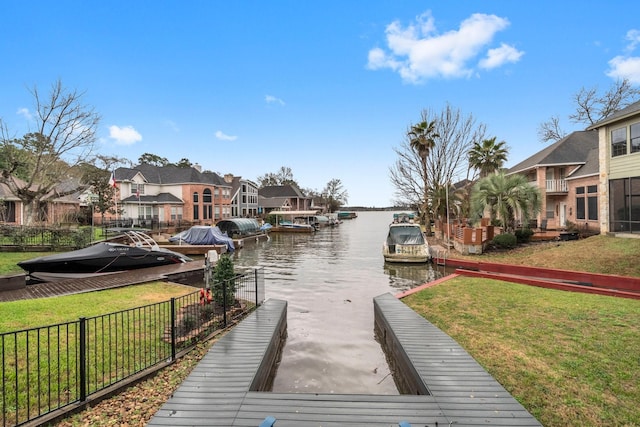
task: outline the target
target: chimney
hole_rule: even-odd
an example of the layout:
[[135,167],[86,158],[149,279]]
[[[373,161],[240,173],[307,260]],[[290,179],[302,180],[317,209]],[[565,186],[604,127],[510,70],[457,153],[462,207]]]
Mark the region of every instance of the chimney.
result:
[[234,182],[233,181],[234,175],[229,173],[227,174],[225,174],[224,177],[225,182],[230,183]]
[[196,163],[192,166],[199,172],[202,172],[202,166],[200,164]]

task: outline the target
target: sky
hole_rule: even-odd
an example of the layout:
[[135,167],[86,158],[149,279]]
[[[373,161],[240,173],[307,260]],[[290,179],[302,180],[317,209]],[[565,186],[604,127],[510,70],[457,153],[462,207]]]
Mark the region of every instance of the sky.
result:
[[100,154],[121,156],[135,163],[143,153],[155,154],[175,163],[185,158],[221,175],[229,173],[252,180],[286,166],[303,189],[322,190],[332,179],[339,179],[348,194],[348,206],[384,207],[393,205],[395,197],[388,173],[411,125],[419,122],[423,111],[439,112],[448,106],[486,126],[486,135],[507,143],[509,150],[508,168],[544,148],[537,135],[540,124],[557,115],[565,131],[584,130],[567,118],[575,110],[574,95],[582,88],[605,90],[622,77],[640,86],[640,2],[624,0],[598,1],[414,1],[410,0],[244,1],[175,1],[1,0],[0,7],[0,118],[14,137],[28,133],[34,106],[33,87],[45,95],[59,79],[67,90],[82,92],[82,101],[100,114],[97,149]]

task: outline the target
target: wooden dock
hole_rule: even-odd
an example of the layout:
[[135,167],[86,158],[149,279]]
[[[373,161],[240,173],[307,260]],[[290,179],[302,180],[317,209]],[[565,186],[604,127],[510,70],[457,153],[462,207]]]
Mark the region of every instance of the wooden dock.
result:
[[218,341],[173,395],[150,420],[148,426],[191,426],[195,425],[256,427],[268,416],[276,417],[275,427],[312,426],[335,427],[356,426],[379,427],[397,426],[403,420],[414,426],[475,426],[479,425],[540,426],[539,422],[531,415],[465,351],[453,340],[389,293],[374,298],[375,328],[387,350],[401,383],[411,384],[406,394],[390,395],[299,393],[274,393],[268,391],[286,333],[286,301],[270,299]]

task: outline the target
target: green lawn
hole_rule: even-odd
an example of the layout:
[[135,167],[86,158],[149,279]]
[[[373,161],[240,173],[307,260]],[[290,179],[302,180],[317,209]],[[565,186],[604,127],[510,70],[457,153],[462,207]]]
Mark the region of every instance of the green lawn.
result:
[[640,416],[640,300],[636,300],[559,291],[492,280],[459,277],[402,299],[406,304],[452,337],[459,343],[545,426],[636,426]]

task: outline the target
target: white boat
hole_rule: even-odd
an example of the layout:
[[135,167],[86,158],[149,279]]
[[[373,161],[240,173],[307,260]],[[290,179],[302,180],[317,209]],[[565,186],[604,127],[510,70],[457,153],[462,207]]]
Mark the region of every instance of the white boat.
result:
[[383,246],[383,254],[385,262],[406,263],[424,263],[430,260],[430,255],[429,246],[424,234],[419,224],[411,222],[393,222],[389,227],[388,234]]

